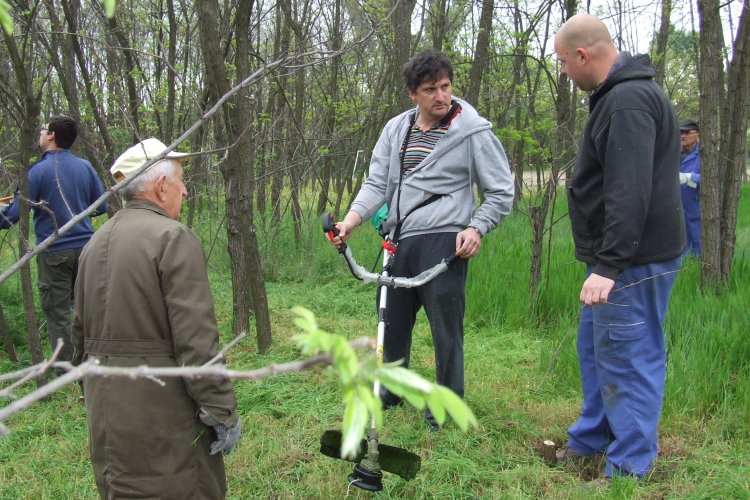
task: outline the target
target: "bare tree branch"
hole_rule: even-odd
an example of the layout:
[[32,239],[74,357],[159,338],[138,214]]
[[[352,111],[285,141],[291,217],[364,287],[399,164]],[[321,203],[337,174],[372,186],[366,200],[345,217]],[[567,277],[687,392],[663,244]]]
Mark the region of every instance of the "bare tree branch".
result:
[[[119,376],[133,379],[144,378],[160,383],[159,378],[166,377],[183,377],[187,378],[206,377],[216,377],[233,379],[254,380],[283,373],[303,371],[321,364],[332,365],[333,361],[329,353],[282,364],[273,364],[263,368],[248,371],[228,369],[225,365],[212,364],[215,358],[203,366],[167,367],[145,367],[126,368],[103,366],[99,365],[97,360],[87,361],[76,367],[67,362],[53,362],[53,358],[26,369],[0,376],[0,380],[8,380],[13,378],[32,379],[51,366],[68,370],[68,372],[36,390],[0,409],[0,435],[10,435],[10,429],[1,423],[13,415],[26,409],[35,402],[45,398],[64,386],[77,381],[86,376]],[[376,346],[375,338],[370,337],[361,337],[348,342],[351,347],[375,350]],[[239,336],[221,351],[221,355],[243,337]]]

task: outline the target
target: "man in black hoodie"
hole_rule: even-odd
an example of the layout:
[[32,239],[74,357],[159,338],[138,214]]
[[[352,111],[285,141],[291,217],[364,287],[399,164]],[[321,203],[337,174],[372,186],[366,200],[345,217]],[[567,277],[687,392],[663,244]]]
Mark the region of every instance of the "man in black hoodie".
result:
[[555,50],[562,70],[579,88],[590,93],[590,112],[568,190],[570,217],[577,259],[587,264],[586,277],[579,299],[586,304],[581,315],[577,343],[584,399],[579,419],[568,430],[569,444],[557,453],[560,460],[578,459],[606,451],[607,462],[601,484],[615,475],[644,475],[657,453],[657,428],[663,397],[666,355],[662,325],[686,240],[679,182],[680,146],[676,113],[660,86],[653,79],[654,71],[647,56],[618,52],[605,25],[593,15],[579,14],[567,21],[555,35]]

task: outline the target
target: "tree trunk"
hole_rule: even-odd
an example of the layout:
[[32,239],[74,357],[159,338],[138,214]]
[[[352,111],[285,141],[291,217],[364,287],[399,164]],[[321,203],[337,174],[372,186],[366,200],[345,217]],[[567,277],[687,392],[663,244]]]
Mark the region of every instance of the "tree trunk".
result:
[[712,288],[721,283],[722,258],[721,243],[721,225],[722,191],[724,175],[719,155],[719,94],[724,92],[722,72],[722,57],[723,37],[718,0],[700,0],[698,4],[700,17],[700,70],[698,74],[700,94],[700,119],[701,131],[700,152],[701,174],[702,248],[701,289]]
[[[268,185],[267,175],[269,170],[267,167],[267,157],[269,146],[265,140],[258,145],[258,161],[256,169],[255,186],[256,187],[255,198],[256,207],[255,214],[265,221],[267,202],[266,190]],[[273,97],[271,93],[266,93],[268,81],[266,75],[260,83],[259,94],[259,108],[269,117],[274,116],[273,105]],[[259,135],[265,139],[270,130],[270,120],[261,120],[259,124]],[[266,50],[265,58],[267,59],[268,55]],[[264,106],[264,96],[268,96],[265,100]]]
[[[271,344],[271,327],[264,281],[253,218],[253,178],[251,133],[245,133],[245,129],[251,121],[249,110],[249,89],[243,89],[224,105],[224,128],[229,140],[223,140],[229,144],[238,143],[236,147],[229,150],[222,170],[226,185],[226,221],[232,264],[232,277],[235,294],[235,334],[249,327],[249,318],[245,317],[251,306],[247,286],[249,282],[255,307],[256,328],[259,352],[264,353]],[[220,18],[217,0],[199,0],[196,4],[198,15],[202,50],[207,73],[213,75],[210,85],[215,100],[227,93],[230,87],[221,50],[221,45],[216,26],[216,19]],[[246,58],[249,47],[249,22],[253,6],[253,0],[240,0],[237,7],[237,56],[235,60],[239,79],[249,75],[249,66]]]
[[[96,97],[87,64],[87,60],[80,43],[78,33],[78,13],[81,7],[80,0],[60,0],[68,27],[68,32],[71,33],[70,40],[84,84],[85,90],[90,109],[98,128],[107,153],[104,158],[103,165],[111,165],[118,156],[114,142],[109,130],[108,121],[102,112]],[[112,196],[108,201],[108,214],[110,218],[122,207],[118,196]],[[105,175],[104,180],[106,186],[111,180]]]
[[733,54],[729,69],[727,92],[721,119],[722,126],[721,149],[723,154],[721,160],[726,162],[724,185],[721,191],[722,199],[721,236],[721,278],[724,283],[729,283],[736,238],[735,234],[742,176],[746,173],[745,162],[750,94],[750,24],[750,1],[745,0],[732,52]]
[[166,0],[169,27],[168,28],[168,61],[169,63],[167,73],[167,104],[165,126],[164,140],[166,144],[171,144],[175,128],[174,121],[176,91],[175,84],[176,76],[174,68],[176,67],[177,61],[176,49],[178,24],[177,26],[173,0]]
[[[276,102],[275,107],[279,117],[274,128],[274,133],[272,161],[273,173],[271,192],[272,215],[271,226],[276,230],[281,219],[282,194],[284,182],[284,174],[285,168],[292,159],[285,156],[286,150],[283,143],[287,111],[284,94],[287,82],[287,72],[283,71],[275,80]],[[281,2],[277,5],[276,20],[277,29],[276,33],[279,49],[275,52],[284,54],[288,52],[290,45],[291,32],[283,12]]]
[[139,115],[140,98],[138,94],[137,87],[134,76],[136,68],[135,58],[130,46],[128,38],[124,30],[120,26],[116,15],[108,19],[108,23],[111,30],[114,34],[120,46],[121,51],[125,61],[124,75],[128,94],[128,109],[131,121],[130,124],[133,129],[133,142],[135,143],[141,140],[141,129]]
[[[19,201],[19,209],[20,217],[18,226],[19,230],[18,242],[19,256],[23,256],[30,251],[31,247],[29,240],[29,203],[25,201],[28,197],[28,181],[27,168],[34,144],[34,139],[37,135],[37,121],[41,111],[39,96],[35,95],[33,85],[32,71],[30,65],[26,65],[27,58],[19,52],[14,37],[3,30],[3,34],[17,84],[23,99],[23,120],[19,128],[19,150],[17,166],[17,174],[19,182],[19,192],[22,197]],[[30,264],[26,264],[20,269],[25,321],[32,361],[35,364],[43,362],[43,356],[36,318],[35,305]],[[44,373],[35,378],[38,388],[47,383],[47,375]],[[26,27],[35,24],[33,19],[27,19]],[[30,12],[27,8],[25,12]]]
[[396,113],[386,107],[383,110],[386,116],[395,115],[404,110],[409,109],[412,105],[411,99],[404,89],[402,73],[402,67],[409,59],[411,55],[411,18],[417,0],[390,0],[390,7],[395,9],[390,18],[390,37],[393,45],[390,51],[390,77],[388,82],[392,89],[391,96],[395,96]]
[[542,203],[538,206],[530,206],[529,211],[529,215],[532,227],[532,248],[530,264],[530,300],[533,307],[541,279],[543,244],[550,199],[552,190],[556,187],[556,183],[551,182],[551,177],[542,197]]
[[672,7],[672,0],[662,0],[661,24],[656,39],[656,51],[654,59],[654,66],[656,73],[654,79],[660,86],[664,86],[667,45]]
[[0,333],[2,334],[4,345],[10,361],[13,362],[18,362],[18,358],[13,344],[9,329],[5,319],[3,309],[0,303]]
[[480,17],[479,32],[477,37],[474,60],[471,67],[468,90],[466,96],[466,100],[476,108],[478,109],[479,101],[478,103],[484,71],[487,66],[487,62],[489,58],[489,42],[492,32],[492,21],[494,10],[494,0],[484,0],[482,3],[482,11]]
[[[336,109],[336,104],[338,100],[338,76],[341,63],[341,56],[335,56],[331,62],[331,72],[328,91],[326,97],[328,101],[326,108],[325,123],[326,136],[331,144],[335,133]],[[331,178],[334,172],[335,161],[336,155],[332,154],[334,151],[331,151],[322,159],[324,167],[321,173],[321,186],[316,213],[319,215],[323,213],[329,200],[329,189]],[[340,49],[342,40],[340,28],[341,8],[341,0],[336,0],[334,10],[334,16],[331,36],[332,42],[332,49],[334,52]]]
[[432,48],[442,51],[444,40],[446,40],[447,28],[447,12],[448,2],[445,0],[433,0],[430,5],[428,22],[431,28],[432,36]]
[[[250,293],[248,285],[249,280],[245,264],[244,246],[241,235],[240,197],[243,196],[236,148],[232,148],[220,166],[225,185],[225,223],[228,241],[228,251],[231,259],[233,298],[233,330],[236,335],[249,329]],[[230,90],[221,49],[221,40],[216,28],[216,20],[220,19],[218,3],[214,0],[201,0],[196,3],[202,50],[207,74],[213,75],[209,84],[214,102]],[[230,129],[224,130],[218,119],[215,123],[215,131],[218,142],[226,144],[233,144]],[[229,120],[230,110],[231,103],[226,104],[223,113],[225,125]]]
[[[259,247],[256,234],[253,209],[254,183],[253,153],[254,149],[253,134],[244,130],[252,122],[249,106],[250,99],[249,90],[238,93],[236,106],[231,109],[232,119],[236,127],[232,132],[237,135],[232,138],[241,142],[235,150],[237,154],[243,195],[240,204],[241,222],[241,233],[244,249],[246,271],[250,280],[251,304],[255,312],[258,349],[260,353],[265,353],[272,345],[272,337],[267,297]],[[251,69],[247,58],[250,51],[250,21],[254,0],[240,0],[237,9],[237,51],[236,62],[239,78],[245,78],[251,74]]]
[[[50,35],[50,43],[46,44],[50,59],[57,72],[60,84],[69,106],[71,116],[79,126],[76,146],[80,145],[84,150],[84,157],[91,162],[105,188],[109,189],[114,183],[112,176],[102,162],[90,137],[88,127],[84,121],[80,109],[80,104],[75,67],[74,53],[67,37],[61,35],[64,31],[52,1],[46,0],[45,3],[53,29]],[[115,212],[121,208],[121,203],[118,195],[112,195],[108,201],[108,216],[113,216]],[[42,38],[43,44],[46,39]]]
[[[301,165],[301,160],[305,146],[305,138],[301,127],[305,105],[305,96],[306,68],[300,67],[295,70],[295,84],[293,118],[295,131],[288,145],[287,158],[291,161],[290,176],[290,186],[295,243],[299,245],[301,241],[303,214],[299,199],[299,191],[304,181]],[[286,23],[295,35],[295,46],[297,53],[303,53],[305,49],[305,36],[302,26],[293,14],[291,0],[282,0],[281,5],[285,18]],[[285,93],[283,87],[280,92]]]
[[[522,73],[523,61],[525,53],[524,42],[524,38],[522,35],[522,21],[518,1],[519,0],[515,0],[514,7],[514,15],[516,38],[515,56],[513,59],[513,81],[512,100],[515,111],[515,131],[522,131],[522,117],[524,113],[523,100],[520,93],[522,81]],[[515,173],[515,194],[514,207],[523,195],[524,189],[524,168],[523,155],[524,143],[523,138],[518,138],[513,144],[511,156],[512,166]]]
[[[532,308],[535,312],[536,301],[543,266],[542,259],[544,237],[546,232],[548,239],[548,261],[547,284],[549,279],[549,261],[551,257],[551,243],[553,227],[553,216],[548,227],[547,223],[548,215],[551,207],[554,216],[554,200],[556,196],[561,167],[567,163],[572,155],[572,131],[570,82],[566,75],[560,74],[557,83],[557,94],[555,104],[557,119],[557,124],[554,153],[550,165],[550,175],[544,185],[541,205],[530,207],[529,214],[533,233],[530,272],[530,297]],[[565,4],[564,18],[565,22],[575,14],[576,6],[576,0],[567,0]],[[528,94],[532,96],[536,95],[536,91],[529,88]],[[535,115],[533,98],[529,107]],[[539,189],[543,189],[540,178],[537,185]],[[532,115],[535,121],[537,116]]]

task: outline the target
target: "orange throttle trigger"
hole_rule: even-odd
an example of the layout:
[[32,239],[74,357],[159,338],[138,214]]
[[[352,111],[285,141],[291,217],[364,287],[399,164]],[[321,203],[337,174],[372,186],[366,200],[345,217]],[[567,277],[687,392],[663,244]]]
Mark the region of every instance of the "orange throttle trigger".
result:
[[[322,216],[322,227],[324,232],[327,233],[331,240],[339,235],[339,231],[334,222],[333,215],[329,212],[325,212]],[[346,251],[347,245],[342,242],[338,250],[342,254]]]

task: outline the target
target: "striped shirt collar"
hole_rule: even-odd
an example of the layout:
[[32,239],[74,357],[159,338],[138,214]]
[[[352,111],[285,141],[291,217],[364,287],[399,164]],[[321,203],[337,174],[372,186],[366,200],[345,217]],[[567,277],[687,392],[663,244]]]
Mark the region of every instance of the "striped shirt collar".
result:
[[[448,128],[450,124],[457,114],[461,107],[459,103],[455,101],[452,101],[452,105],[449,110],[443,118],[435,125],[430,129],[443,128]],[[419,128],[416,122],[419,116],[418,110],[416,116],[415,114],[414,124],[412,125],[412,129]]]

